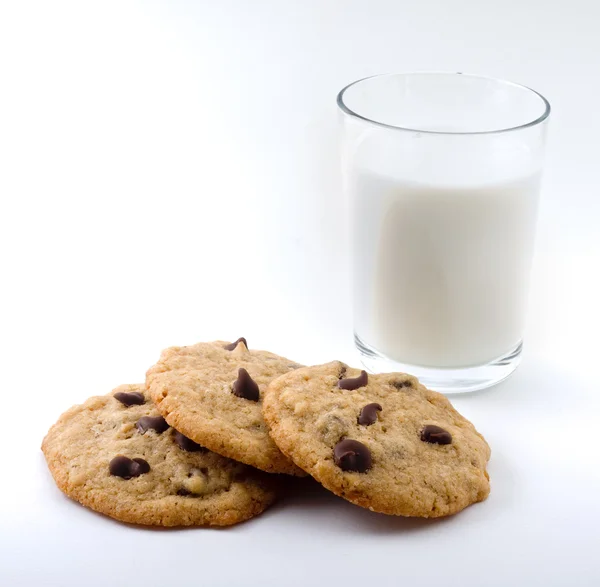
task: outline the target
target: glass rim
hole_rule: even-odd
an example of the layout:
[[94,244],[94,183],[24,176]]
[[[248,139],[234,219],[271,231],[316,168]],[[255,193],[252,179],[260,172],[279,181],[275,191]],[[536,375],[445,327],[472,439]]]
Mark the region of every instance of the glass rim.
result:
[[[377,74],[365,77],[354,81],[342,88],[337,95],[336,102],[341,111],[348,116],[356,118],[369,124],[388,129],[407,132],[437,135],[490,135],[521,130],[541,124],[548,118],[551,112],[551,106],[548,100],[540,93],[527,86],[498,78],[461,72],[439,71],[415,71],[413,72],[405,72]],[[544,105],[544,111],[539,117],[526,123],[511,127],[490,130],[474,131],[443,131],[422,129],[399,126],[377,121],[361,115],[348,107],[344,101],[344,95],[347,90],[360,83],[377,78],[403,76],[428,75],[461,76],[491,81],[531,92],[540,98]]]

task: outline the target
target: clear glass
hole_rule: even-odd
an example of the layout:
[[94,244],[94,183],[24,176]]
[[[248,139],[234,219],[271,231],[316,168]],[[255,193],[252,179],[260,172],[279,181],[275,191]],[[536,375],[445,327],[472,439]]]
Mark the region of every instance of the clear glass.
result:
[[426,386],[447,393],[471,391],[494,385],[511,374],[520,361],[545,141],[550,105],[544,97],[528,88],[508,82],[465,74],[427,72],[376,76],[354,82],[340,92],[337,99],[344,125],[343,160],[345,190],[350,200],[353,274],[355,340],[365,366],[371,371],[404,371],[417,375]]

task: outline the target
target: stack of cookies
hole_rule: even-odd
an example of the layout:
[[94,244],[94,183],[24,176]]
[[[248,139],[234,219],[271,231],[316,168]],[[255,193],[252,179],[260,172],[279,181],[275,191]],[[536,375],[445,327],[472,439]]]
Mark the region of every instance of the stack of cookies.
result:
[[489,495],[489,481],[486,466],[491,450],[472,424],[458,413],[445,397],[422,386],[414,376],[398,373],[371,375],[337,361],[308,368],[269,352],[249,349],[244,337],[230,343],[222,341],[168,348],[147,374],[145,384],[124,385],[105,396],[94,397],[64,413],[46,436],[41,446],[56,484],[66,495],[92,509],[125,522],[160,526],[229,525],[244,521],[264,511],[282,491],[282,475],[301,477],[309,474],[331,492],[372,511],[401,516],[438,517],[453,514]]

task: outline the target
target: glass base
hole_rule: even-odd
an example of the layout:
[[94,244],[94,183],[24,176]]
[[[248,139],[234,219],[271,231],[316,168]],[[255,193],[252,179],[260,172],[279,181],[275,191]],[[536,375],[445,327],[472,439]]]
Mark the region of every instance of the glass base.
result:
[[422,384],[430,389],[446,394],[455,394],[475,391],[487,388],[497,384],[511,375],[520,363],[523,344],[520,340],[515,348],[506,354],[486,364],[477,366],[458,368],[434,368],[412,365],[398,362],[386,356],[367,344],[355,333],[355,344],[361,356],[361,361],[369,372],[405,372],[416,376]]

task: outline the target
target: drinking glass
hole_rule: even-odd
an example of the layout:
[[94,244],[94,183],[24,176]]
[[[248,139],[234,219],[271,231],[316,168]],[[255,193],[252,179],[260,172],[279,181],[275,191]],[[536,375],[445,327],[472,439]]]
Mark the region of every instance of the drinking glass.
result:
[[373,371],[403,371],[416,375],[425,385],[443,392],[465,392],[492,386],[510,375],[520,362],[546,134],[551,105],[541,94],[521,85],[485,77],[455,73],[425,72],[374,76],[349,84],[337,96],[344,132],[342,153],[345,191],[350,199],[355,341],[365,367]]

